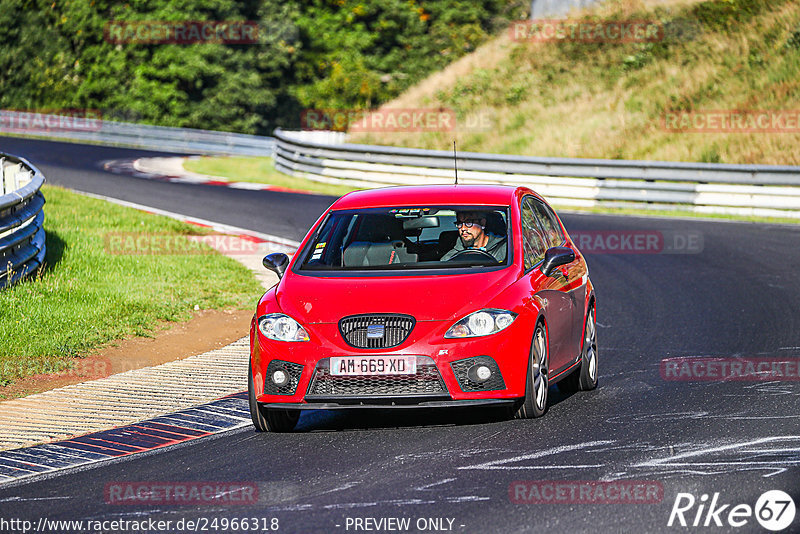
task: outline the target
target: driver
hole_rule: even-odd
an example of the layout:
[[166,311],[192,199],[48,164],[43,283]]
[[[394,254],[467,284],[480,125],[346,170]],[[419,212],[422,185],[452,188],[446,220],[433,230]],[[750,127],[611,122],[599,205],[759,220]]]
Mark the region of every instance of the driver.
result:
[[463,250],[478,249],[489,253],[500,263],[504,262],[507,254],[507,245],[505,237],[501,237],[485,231],[487,219],[486,213],[473,211],[459,211],[457,215],[457,220],[455,224],[459,232],[460,239],[453,248],[444,255],[440,261],[447,261]]

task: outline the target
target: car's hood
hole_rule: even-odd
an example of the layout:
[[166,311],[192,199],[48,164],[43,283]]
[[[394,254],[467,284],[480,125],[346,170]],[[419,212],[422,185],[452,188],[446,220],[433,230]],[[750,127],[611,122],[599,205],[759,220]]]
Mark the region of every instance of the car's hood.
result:
[[345,278],[302,276],[292,273],[285,277],[278,286],[275,297],[281,310],[303,323],[336,323],[343,317],[356,314],[383,313],[409,314],[419,321],[432,320],[451,320],[486,306],[489,301],[515,280],[517,274],[514,268],[506,268],[499,271],[469,274],[428,276],[378,277],[370,276]]

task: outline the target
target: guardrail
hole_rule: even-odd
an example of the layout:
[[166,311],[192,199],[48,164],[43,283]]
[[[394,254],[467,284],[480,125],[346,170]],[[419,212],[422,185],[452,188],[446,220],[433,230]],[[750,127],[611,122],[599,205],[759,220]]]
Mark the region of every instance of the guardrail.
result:
[[103,120],[99,118],[80,118],[51,114],[43,114],[10,110],[0,110],[0,132],[39,136],[56,139],[65,139],[105,144],[130,146],[160,151],[203,154],[268,156],[273,153],[274,139],[269,137],[194,129],[156,126]]
[[45,178],[40,171],[24,159],[0,153],[0,175],[2,179],[0,186],[0,289],[5,287],[36,271],[43,263],[45,255],[45,245],[44,216],[43,207],[46,201],[40,190]]
[[[529,186],[558,206],[591,207],[598,206],[669,210],[687,210],[699,213],[725,213],[734,215],[800,218],[800,167],[593,159],[547,158],[460,152],[457,158],[459,183],[491,183]],[[359,187],[444,183],[453,183],[453,152],[352,144],[328,144],[302,139],[302,133],[276,130],[275,167],[284,173],[326,183],[342,183]]]

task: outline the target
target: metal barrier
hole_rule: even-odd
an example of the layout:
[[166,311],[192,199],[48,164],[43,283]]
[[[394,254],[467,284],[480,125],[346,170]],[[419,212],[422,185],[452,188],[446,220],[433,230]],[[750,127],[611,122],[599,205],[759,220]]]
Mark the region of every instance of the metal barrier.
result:
[[[578,207],[600,206],[668,210],[680,209],[703,213],[724,213],[737,215],[800,218],[800,167],[593,159],[547,158],[462,152],[457,155],[459,183],[491,183],[529,186],[556,205]],[[278,170],[287,174],[327,183],[342,183],[359,187],[444,183],[453,183],[453,152],[352,144],[332,145],[301,139],[294,133],[276,129],[275,165]]]
[[83,118],[9,110],[0,110],[0,132],[106,144],[131,146],[153,150],[198,154],[269,156],[273,152],[274,138],[268,137],[195,129],[156,126],[103,120],[99,118]]
[[45,239],[43,207],[46,201],[40,190],[45,178],[40,171],[24,159],[0,153],[0,173],[2,180],[0,187],[0,289],[7,286],[36,271],[43,263],[45,255]]

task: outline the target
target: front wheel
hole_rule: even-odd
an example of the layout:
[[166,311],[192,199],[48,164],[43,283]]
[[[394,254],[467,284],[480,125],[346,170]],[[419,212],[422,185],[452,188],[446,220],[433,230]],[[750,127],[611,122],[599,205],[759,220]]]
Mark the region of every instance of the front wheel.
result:
[[263,407],[257,402],[254,387],[252,371],[252,364],[251,362],[248,371],[248,393],[249,405],[251,417],[254,427],[257,432],[289,432],[293,430],[298,422],[300,413],[299,410],[291,410],[267,408]]
[[598,384],[598,358],[596,325],[594,313],[594,306],[592,305],[589,309],[585,322],[584,335],[581,354],[581,363],[571,374],[558,383],[559,390],[568,393],[579,391],[586,391],[595,389]]
[[537,326],[533,336],[526,387],[525,398],[515,415],[516,418],[523,419],[540,417],[546,413],[549,382],[549,358],[547,346],[547,335],[544,324],[540,322]]

